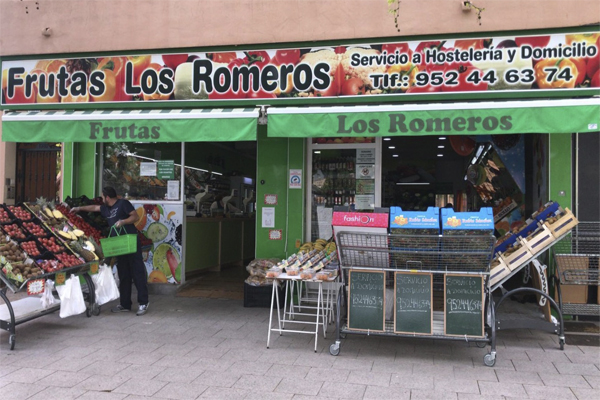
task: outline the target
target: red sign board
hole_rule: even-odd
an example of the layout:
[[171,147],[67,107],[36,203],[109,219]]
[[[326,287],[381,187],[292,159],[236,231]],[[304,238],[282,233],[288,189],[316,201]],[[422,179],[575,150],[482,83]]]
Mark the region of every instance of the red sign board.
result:
[[389,214],[383,213],[364,213],[342,212],[333,212],[332,225],[335,226],[345,226],[368,227],[375,227],[388,228]]
[[2,105],[30,104],[95,103],[166,101],[183,102],[213,100],[270,99],[304,99],[328,97],[381,96],[412,94],[501,91],[564,90],[577,90],[600,86],[598,70],[600,32],[511,37],[489,37],[393,43],[377,43],[352,46],[243,51],[211,53],[199,52],[57,59],[3,61]]

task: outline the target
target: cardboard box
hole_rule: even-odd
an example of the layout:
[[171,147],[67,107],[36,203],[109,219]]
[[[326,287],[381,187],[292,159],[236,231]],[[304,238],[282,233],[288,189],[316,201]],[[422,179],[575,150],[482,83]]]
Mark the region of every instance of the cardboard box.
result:
[[[588,295],[588,286],[584,285],[560,285],[562,300],[563,303],[580,304],[586,304]],[[558,293],[559,292],[555,291],[555,299],[558,303]]]

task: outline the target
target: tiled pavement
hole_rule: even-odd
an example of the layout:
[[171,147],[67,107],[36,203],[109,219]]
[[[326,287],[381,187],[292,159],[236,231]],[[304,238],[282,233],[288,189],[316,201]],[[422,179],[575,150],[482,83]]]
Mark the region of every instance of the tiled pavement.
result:
[[493,368],[485,367],[482,360],[487,350],[462,342],[356,336],[350,336],[343,342],[340,355],[335,358],[328,353],[334,330],[330,326],[328,339],[319,338],[317,354],[313,352],[314,342],[312,336],[295,334],[273,335],[270,349],[266,348],[268,309],[243,308],[240,300],[202,299],[154,295],[147,315],[138,318],[133,314],[111,314],[106,305],[98,317],[79,316],[63,319],[54,314],[18,326],[16,350],[9,351],[7,332],[0,333],[0,399],[203,399],[207,398],[286,399],[336,398],[351,399],[446,399],[463,400],[486,399],[600,399],[600,347],[566,346],[565,351],[558,350],[556,335],[526,330],[499,333],[497,363]]

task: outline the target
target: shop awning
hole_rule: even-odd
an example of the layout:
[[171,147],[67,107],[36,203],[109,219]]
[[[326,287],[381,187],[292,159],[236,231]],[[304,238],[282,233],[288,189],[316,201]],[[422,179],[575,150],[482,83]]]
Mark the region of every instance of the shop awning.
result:
[[534,133],[569,133],[598,131],[600,122],[600,98],[548,100],[446,103],[394,105],[340,106],[328,107],[268,107],[268,136],[274,137],[395,136],[501,134]]
[[9,142],[138,142],[142,141],[157,142],[245,141],[256,141],[257,121],[260,108],[231,108],[223,109],[140,110],[68,111],[5,111],[2,120],[2,141]]

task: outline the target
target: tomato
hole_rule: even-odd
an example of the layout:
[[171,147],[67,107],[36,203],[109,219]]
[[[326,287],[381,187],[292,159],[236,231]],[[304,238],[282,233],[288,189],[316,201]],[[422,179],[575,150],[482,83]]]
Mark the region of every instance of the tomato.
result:
[[590,85],[590,87],[600,87],[600,70],[597,70],[591,80]]
[[275,55],[271,61],[274,65],[279,66],[285,64],[292,64],[296,65],[299,61],[300,57],[300,49],[287,49],[285,50],[277,50]]
[[528,45],[532,47],[538,47],[540,48],[545,47],[549,44],[550,40],[550,36],[528,36],[524,37],[515,37],[515,41],[520,48],[524,45]]
[[455,41],[454,47],[463,50],[467,50],[470,48],[476,49],[475,50],[484,48],[484,39],[461,39]]
[[437,64],[430,62],[426,62],[426,58],[425,49],[431,49],[435,48],[443,51],[448,50],[443,46],[446,41],[428,41],[419,43],[419,44],[415,50],[415,53],[419,53],[423,56],[421,62],[419,65],[420,69],[423,70],[427,69],[429,72],[430,68],[437,70],[444,70],[446,66],[442,64]]
[[584,58],[571,58],[570,61],[574,63],[576,67],[575,72],[577,73],[577,77],[575,83],[576,86],[580,85],[584,80],[586,75],[586,63]]
[[364,89],[364,84],[361,78],[350,78],[343,83],[341,89],[341,95],[359,95],[364,94],[365,90]]
[[[28,104],[35,103],[37,98],[37,85],[32,85],[32,91],[30,96],[26,98],[25,91],[25,85],[19,86],[14,86],[14,94],[12,98],[8,98],[8,90],[6,90],[5,104]],[[25,81],[25,74],[20,77]]]
[[387,51],[388,54],[394,54],[397,49],[399,53],[400,54],[408,54],[410,58],[412,55],[412,50],[409,48],[408,43],[386,43],[388,44],[383,44],[381,50],[382,52]]
[[162,54],[162,59],[165,65],[175,71],[177,67],[178,66],[183,63],[187,61],[188,57],[188,54],[164,54],[163,56]]
[[334,50],[335,54],[342,54],[346,53],[347,48],[344,46],[336,46]]
[[322,97],[330,97],[340,95],[342,86],[344,84],[345,78],[345,73],[341,62],[337,67],[336,71],[332,77],[331,76],[332,80],[330,85],[327,89],[323,90],[315,90],[314,92],[315,96]]
[[266,65],[270,62],[270,57],[266,51],[248,51],[250,52],[245,52],[246,55],[248,60],[248,65],[256,65],[260,68],[261,68]]
[[[577,78],[577,68],[574,62],[568,59],[545,59],[540,61],[535,65],[534,70],[537,85],[541,89],[574,88]],[[552,81],[548,81],[551,75],[550,67],[556,70],[552,77]]]
[[456,71],[459,73],[458,80],[458,84],[454,86],[442,85],[442,90],[443,92],[484,91],[488,89],[488,84],[482,80],[476,83],[467,80],[474,72],[479,71],[480,80],[483,74],[481,70],[473,66],[462,66]]
[[237,58],[237,56],[235,52],[221,52],[219,53],[207,53],[207,57],[213,61],[219,63],[228,63]]

